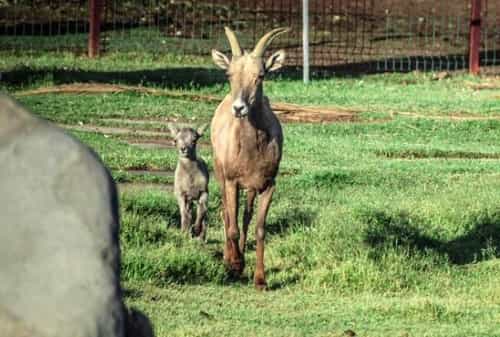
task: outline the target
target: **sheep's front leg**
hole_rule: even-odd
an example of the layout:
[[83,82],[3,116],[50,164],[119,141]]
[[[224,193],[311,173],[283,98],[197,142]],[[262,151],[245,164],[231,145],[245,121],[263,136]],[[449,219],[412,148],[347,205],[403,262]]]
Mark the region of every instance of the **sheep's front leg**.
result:
[[208,192],[203,192],[198,202],[197,212],[197,216],[195,222],[194,235],[203,241],[207,240],[206,239],[207,227],[207,223],[206,218],[208,207]]
[[181,230],[185,232],[189,232],[189,229],[191,225],[191,205],[189,201],[185,198],[183,196],[179,196],[178,198],[178,202],[180,211],[181,219]]

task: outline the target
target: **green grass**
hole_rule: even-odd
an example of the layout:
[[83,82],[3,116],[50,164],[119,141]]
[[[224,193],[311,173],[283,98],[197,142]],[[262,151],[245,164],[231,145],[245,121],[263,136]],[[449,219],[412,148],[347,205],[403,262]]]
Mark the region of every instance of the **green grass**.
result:
[[[475,116],[500,117],[498,90],[473,91],[467,84],[483,80],[460,74],[441,81],[432,81],[432,75],[416,73],[316,80],[308,87],[284,75],[267,82],[265,89],[271,100],[311,105],[338,106],[361,110],[361,120],[355,123],[313,124],[284,124],[285,147],[277,189],[267,222],[266,263],[270,292],[256,293],[252,285],[255,256],[255,239],[250,234],[246,272],[240,281],[228,279],[222,264],[223,231],[219,214],[220,194],[216,182],[211,180],[208,243],[202,244],[180,233],[178,208],[172,193],[161,189],[123,190],[120,195],[121,211],[122,274],[127,303],[144,311],[152,318],[158,336],[341,336],[344,330],[352,329],[360,336],[500,336],[499,264],[500,246],[500,120],[456,121],[406,117],[392,113],[411,112],[424,116],[465,114]],[[126,142],[130,137],[141,138],[132,130],[153,130],[166,133],[158,138],[169,138],[165,123],[174,119],[196,125],[210,120],[216,104],[147,94],[129,93],[91,95],[73,94],[19,95],[23,90],[81,80],[82,74],[107,73],[93,78],[106,82],[134,84],[136,79],[145,76],[143,84],[158,88],[169,87],[187,93],[222,96],[229,88],[219,79],[208,81],[214,69],[202,62],[182,64],[165,57],[161,59],[127,60],[128,55],[109,55],[97,61],[65,55],[47,54],[40,58],[0,58],[1,72],[13,74],[20,69],[27,76],[2,84],[4,88],[41,116],[59,124],[112,126],[131,129],[130,135],[104,135],[94,132],[70,131],[97,151],[118,182],[139,183],[161,186],[172,183],[172,176],[155,174],[132,174],[134,169],[173,171],[177,158],[174,148],[143,149]],[[151,75],[149,69],[184,69],[202,67],[208,77],[202,82],[190,82],[196,73],[174,83],[157,81],[163,73]],[[211,166],[211,149],[203,146],[199,151]],[[130,119],[148,119],[149,124],[134,124]]]
[[[358,294],[354,296],[342,296],[327,289],[285,289],[261,295],[246,287],[226,286],[222,289],[214,286],[171,286],[167,289],[148,285],[128,284],[131,296],[128,303],[143,308],[154,321],[161,321],[156,330],[160,336],[230,336],[235,331],[244,336],[312,336],[331,337],[343,336],[342,332],[348,329],[355,331],[359,336],[498,336],[498,331],[492,322],[498,321],[497,306],[496,301],[474,298],[464,301],[465,293],[450,293],[445,297],[412,294],[402,298],[390,295]],[[494,296],[495,289],[482,290],[475,288],[485,297]],[[174,321],[168,317],[177,317]]]
[[76,132],[72,133],[100,154],[100,156],[106,165],[113,170],[121,171],[129,169],[173,170],[175,167],[177,157],[174,151],[140,149],[129,145],[119,140],[108,138],[98,133]]
[[53,94],[21,97],[20,100],[27,105],[35,107],[42,116],[57,123],[70,124],[81,122],[90,124],[98,122],[103,125],[102,119],[111,118],[134,119],[165,119],[165,122],[157,121],[156,125],[158,129],[165,131],[168,129],[166,125],[166,118],[172,119],[176,118],[188,120],[193,123],[209,122],[216,105],[202,102],[195,102],[160,96],[151,96],[132,93],[118,94],[86,95],[83,100],[82,94]]
[[309,105],[330,105],[355,108],[362,111],[383,113],[400,112],[416,112],[428,115],[458,114],[462,113],[469,114],[494,115],[500,114],[498,99],[493,97],[491,91],[475,91],[464,85],[466,81],[477,81],[465,75],[440,81],[432,80],[432,75],[425,74],[385,74],[366,77],[337,80],[333,79],[313,81],[310,86],[304,87],[297,86],[296,81],[276,81],[266,87],[266,94],[278,101],[291,102]]

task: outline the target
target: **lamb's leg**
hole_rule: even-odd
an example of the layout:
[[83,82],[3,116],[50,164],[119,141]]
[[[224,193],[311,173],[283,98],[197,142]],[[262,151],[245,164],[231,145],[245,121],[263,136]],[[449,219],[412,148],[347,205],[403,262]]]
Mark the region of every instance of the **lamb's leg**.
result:
[[208,192],[203,192],[198,202],[197,212],[197,216],[195,222],[194,235],[205,242],[206,238],[207,227],[206,218],[208,206]]
[[254,277],[254,284],[257,289],[265,289],[267,285],[265,280],[264,259],[264,251],[265,229],[265,222],[275,188],[274,183],[261,193],[259,203],[259,207],[257,215],[256,232],[256,267]]
[[244,213],[243,220],[242,232],[240,237],[239,246],[241,253],[244,255],[247,236],[248,228],[252,218],[253,212],[254,202],[256,195],[256,190],[249,189],[247,192],[247,199],[246,201]]
[[191,225],[191,207],[190,202],[185,199],[185,198],[181,196],[179,197],[178,198],[178,202],[180,210],[181,220],[181,230],[187,233],[188,232]]

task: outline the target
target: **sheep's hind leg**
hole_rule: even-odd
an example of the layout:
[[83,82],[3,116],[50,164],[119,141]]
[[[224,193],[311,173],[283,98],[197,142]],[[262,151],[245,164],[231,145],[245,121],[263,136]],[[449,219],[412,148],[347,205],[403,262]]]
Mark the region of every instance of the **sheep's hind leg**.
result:
[[247,192],[247,198],[244,211],[243,219],[243,223],[242,230],[239,243],[240,250],[243,255],[244,255],[247,236],[248,228],[252,218],[254,205],[254,201],[256,196],[256,190],[249,189]]
[[180,210],[181,220],[181,230],[186,233],[188,233],[191,225],[192,216],[191,213],[191,203],[183,197],[178,197],[178,202]]
[[207,240],[206,239],[207,227],[207,221],[206,216],[207,218],[208,202],[208,192],[203,192],[198,202],[197,211],[197,216],[195,222],[194,232],[194,236],[203,241]]
[[265,229],[265,223],[267,215],[275,188],[274,183],[261,193],[259,203],[259,208],[257,213],[256,232],[256,267],[254,275],[254,283],[256,288],[260,290],[268,288],[265,277],[264,258],[264,251]]

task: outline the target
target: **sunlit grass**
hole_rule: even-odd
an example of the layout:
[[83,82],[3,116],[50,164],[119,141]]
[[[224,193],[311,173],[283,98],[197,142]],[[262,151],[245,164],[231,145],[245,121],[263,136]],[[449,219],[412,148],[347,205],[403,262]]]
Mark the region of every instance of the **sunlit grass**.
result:
[[[425,116],[461,114],[496,117],[500,112],[500,104],[493,91],[474,91],[468,83],[482,81],[462,74],[438,82],[429,74],[395,74],[319,80],[306,87],[300,81],[278,76],[265,84],[265,91],[273,101],[312,105],[345,107],[364,112],[356,123],[313,124],[297,123],[284,125],[285,142],[281,173],[277,179],[277,189],[267,222],[266,261],[270,291],[261,295],[253,289],[252,280],[255,258],[253,234],[249,235],[246,270],[242,279],[235,282],[228,279],[222,264],[223,233],[220,215],[220,191],[213,177],[210,186],[208,243],[200,244],[180,233],[176,200],[168,189],[121,190],[121,214],[122,274],[128,304],[137,306],[151,317],[158,336],[340,336],[349,328],[361,336],[499,336],[500,305],[498,284],[500,245],[500,120],[451,121],[446,119],[410,118],[395,113],[410,112]],[[130,170],[158,170],[172,172],[178,157],[174,148],[142,148],[129,142],[130,138],[141,138],[135,131],[156,130],[162,139],[169,139],[166,123],[176,120],[195,125],[210,121],[217,103],[135,93],[19,95],[24,89],[90,80],[138,85],[135,80],[145,77],[142,84],[159,88],[168,87],[190,93],[222,96],[229,90],[222,74],[204,62],[187,64],[166,58],[162,61],[127,59],[127,55],[109,55],[96,62],[69,55],[56,56],[51,54],[38,58],[0,59],[1,72],[12,74],[20,69],[25,76],[3,84],[4,89],[15,95],[38,115],[59,124],[117,127],[130,130],[126,135],[105,135],[93,132],[69,131],[96,150],[119,183],[170,186],[173,180],[170,175],[135,174]],[[194,70],[172,84],[164,72],[150,74],[163,66],[206,69],[201,83]],[[211,148],[205,145],[198,150],[211,167]],[[130,123],[129,119],[150,121],[148,125]]]

